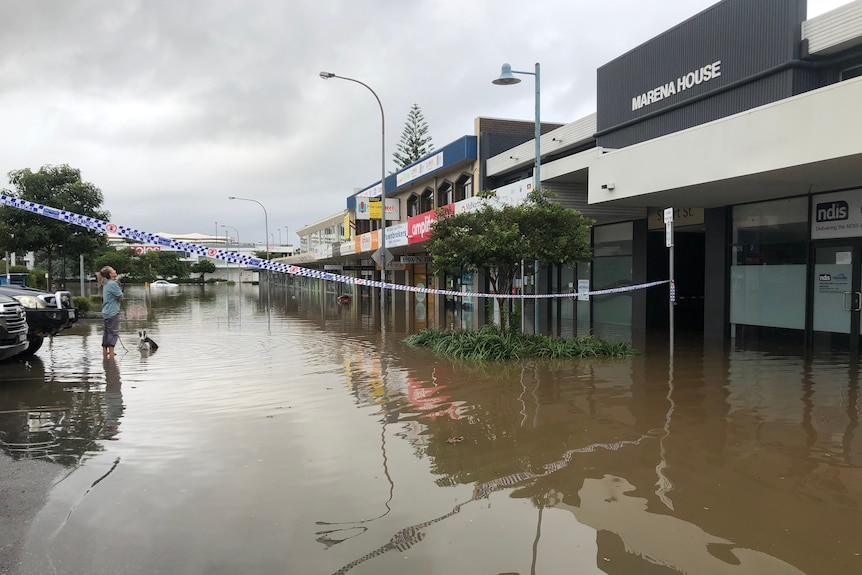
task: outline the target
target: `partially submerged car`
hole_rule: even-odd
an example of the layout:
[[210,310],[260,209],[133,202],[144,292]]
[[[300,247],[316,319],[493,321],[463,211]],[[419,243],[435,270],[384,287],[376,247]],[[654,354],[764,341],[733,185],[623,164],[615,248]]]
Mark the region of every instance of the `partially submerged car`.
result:
[[25,352],[28,347],[28,327],[25,309],[22,304],[10,297],[0,294],[0,362]]
[[53,336],[77,322],[79,315],[73,301],[71,293],[67,291],[58,291],[53,293],[17,285],[1,285],[0,294],[12,298],[23,306],[26,316],[26,322],[29,327],[27,334],[27,346],[23,353],[28,355],[33,354],[40,349],[46,336]]

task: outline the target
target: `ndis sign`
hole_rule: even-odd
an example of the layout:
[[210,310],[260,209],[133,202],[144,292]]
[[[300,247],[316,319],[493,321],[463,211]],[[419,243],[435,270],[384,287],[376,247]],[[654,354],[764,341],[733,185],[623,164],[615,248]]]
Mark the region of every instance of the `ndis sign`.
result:
[[817,239],[856,237],[862,236],[862,189],[811,196],[811,239]]

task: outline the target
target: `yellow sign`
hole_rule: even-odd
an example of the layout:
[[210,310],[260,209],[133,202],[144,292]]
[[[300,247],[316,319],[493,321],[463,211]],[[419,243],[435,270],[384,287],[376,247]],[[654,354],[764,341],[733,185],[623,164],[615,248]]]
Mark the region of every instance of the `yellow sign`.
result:
[[350,212],[345,213],[343,224],[342,239],[349,240],[351,236],[351,225]]
[[369,218],[373,220],[374,219],[378,219],[378,220],[382,218],[382,209],[383,203],[381,198],[369,198],[368,208]]

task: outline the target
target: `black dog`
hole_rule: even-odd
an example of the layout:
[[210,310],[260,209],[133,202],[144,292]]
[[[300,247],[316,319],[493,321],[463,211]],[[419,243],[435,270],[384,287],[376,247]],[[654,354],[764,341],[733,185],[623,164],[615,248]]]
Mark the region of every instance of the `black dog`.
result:
[[139,344],[138,348],[142,351],[146,351],[155,352],[159,347],[147,334],[146,330],[139,330]]

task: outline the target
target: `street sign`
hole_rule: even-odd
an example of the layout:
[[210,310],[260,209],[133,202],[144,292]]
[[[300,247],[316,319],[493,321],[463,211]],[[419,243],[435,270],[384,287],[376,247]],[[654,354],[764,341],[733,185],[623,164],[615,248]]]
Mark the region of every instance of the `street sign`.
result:
[[666,224],[671,223],[673,222],[674,214],[674,210],[671,206],[670,208],[666,208],[664,211],[664,223]]
[[387,269],[390,264],[394,261],[394,255],[387,249],[379,248],[371,256],[374,262],[383,269]]
[[414,256],[402,255],[399,260],[403,263],[415,264],[418,263],[433,263],[433,256]]
[[672,207],[664,209],[664,219],[666,234],[666,247],[670,248],[673,247],[673,226],[674,210]]

